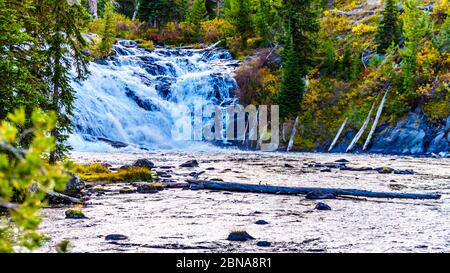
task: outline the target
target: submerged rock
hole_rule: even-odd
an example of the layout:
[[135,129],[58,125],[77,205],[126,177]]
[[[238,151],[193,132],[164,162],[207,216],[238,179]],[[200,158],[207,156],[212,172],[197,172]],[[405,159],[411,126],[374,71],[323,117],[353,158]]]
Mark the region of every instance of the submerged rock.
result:
[[267,241],[258,241],[256,245],[260,247],[270,247],[271,245],[271,243]]
[[180,167],[198,167],[199,165],[198,161],[196,160],[190,160],[186,162],[181,164]]
[[265,225],[269,224],[267,221],[263,220],[259,220],[255,222],[255,224],[260,225]]
[[313,200],[324,199],[336,199],[336,196],[330,193],[326,193],[318,191],[311,191],[313,192],[309,192],[305,197],[307,199]]
[[120,234],[110,234],[106,236],[105,235],[105,240],[110,241],[129,240],[128,239],[128,237],[124,235]]
[[245,231],[233,231],[235,232],[231,232],[228,237],[227,240],[232,241],[244,241],[252,240],[256,239],[254,238],[249,234]]
[[316,204],[315,209],[318,210],[331,210],[331,207],[325,203],[321,202],[320,202]]

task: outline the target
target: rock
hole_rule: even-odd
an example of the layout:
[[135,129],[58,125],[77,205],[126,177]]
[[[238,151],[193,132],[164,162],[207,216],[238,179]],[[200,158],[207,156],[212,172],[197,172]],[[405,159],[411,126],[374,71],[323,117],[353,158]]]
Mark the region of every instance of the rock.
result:
[[295,167],[289,164],[285,163],[284,166],[284,167],[289,168],[293,168]]
[[231,232],[228,237],[227,240],[232,241],[243,241],[254,240],[254,238],[245,231],[233,231],[235,232]]
[[85,183],[76,175],[72,173],[69,173],[70,177],[70,179],[66,185],[65,189],[59,193],[73,197],[79,197],[84,189],[86,188]]
[[132,166],[135,167],[140,167],[150,169],[150,170],[154,168],[155,166],[155,164],[151,161],[147,159],[139,159],[135,161]]
[[180,165],[180,167],[198,167],[199,165],[198,161],[196,160],[190,160]]
[[307,199],[313,200],[326,199],[336,199],[336,196],[330,193],[326,193],[318,191],[311,191],[313,192],[309,192],[305,197]]
[[259,220],[255,222],[255,224],[260,225],[265,225],[269,224],[267,221],[263,220]]
[[436,136],[431,142],[428,148],[427,152],[430,153],[437,153],[450,151],[450,143],[447,138],[446,135],[446,131],[442,130]]
[[258,241],[256,245],[260,247],[270,247],[271,245],[271,243],[267,241]]
[[163,186],[159,184],[142,184],[144,185],[140,185],[137,189],[138,194],[139,193],[143,193],[148,194],[156,193],[164,189],[164,186]]
[[410,175],[411,174],[415,174],[415,171],[413,170],[407,169],[409,170],[400,170],[396,169],[392,172],[395,174],[406,174]]
[[210,171],[211,170],[215,170],[215,168],[213,167],[209,167],[205,169]]
[[85,50],[81,50],[81,54],[83,54],[83,55],[88,57],[92,56],[92,52],[90,50],[84,49]]
[[450,158],[450,152],[440,152],[438,155],[443,158]]
[[129,240],[128,239],[128,237],[124,235],[120,234],[110,234],[106,236],[105,235],[105,240],[110,241]]
[[325,203],[321,202],[320,202],[316,204],[315,209],[318,210],[331,210],[331,207]]
[[327,168],[323,168],[325,169],[321,169],[320,172],[331,172],[331,169]]
[[339,159],[334,162],[339,163],[348,163],[351,162],[345,159]]
[[121,194],[128,194],[135,193],[136,191],[136,190],[126,187],[125,187],[119,190],[120,195]]
[[82,211],[81,210],[69,209],[70,210],[66,210],[65,213],[66,219],[83,219],[87,217],[82,213]]
[[106,138],[98,137],[97,139],[100,141],[104,142],[108,144],[114,148],[123,148],[128,147],[128,144],[118,141],[111,140]]
[[379,173],[384,174],[386,174],[393,173],[394,171],[395,170],[389,167],[381,167],[379,168],[374,169]]

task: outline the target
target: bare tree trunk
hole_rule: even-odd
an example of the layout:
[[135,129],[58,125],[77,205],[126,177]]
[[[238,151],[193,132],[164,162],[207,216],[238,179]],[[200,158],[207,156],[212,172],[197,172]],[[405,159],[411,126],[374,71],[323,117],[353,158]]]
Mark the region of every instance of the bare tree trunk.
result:
[[286,134],[287,124],[285,121],[282,126],[282,137],[283,143],[284,143],[288,142],[286,140]]
[[371,115],[375,106],[375,102],[374,102],[369,112],[363,125],[350,144],[346,151],[347,152],[351,151],[354,147],[355,143],[356,144],[363,134],[368,125],[369,124]]
[[294,142],[295,136],[297,131],[298,121],[299,117],[297,116],[294,122],[293,128],[291,134],[289,142],[287,149],[287,153],[288,152],[292,149]]
[[328,150],[328,152],[331,152],[338,140],[340,136],[348,121],[348,117],[347,117],[342,124],[335,137]]
[[138,1],[140,0],[135,0],[135,7],[132,18],[133,21],[136,19],[139,7],[140,2]]
[[381,116],[388,92],[389,92],[390,86],[389,86],[386,91],[381,102],[377,111],[375,119],[373,123],[369,134],[363,147],[363,151],[367,150],[369,144],[378,124],[380,116]]
[[98,0],[88,0],[89,10],[93,18],[96,19],[98,18],[97,9]]

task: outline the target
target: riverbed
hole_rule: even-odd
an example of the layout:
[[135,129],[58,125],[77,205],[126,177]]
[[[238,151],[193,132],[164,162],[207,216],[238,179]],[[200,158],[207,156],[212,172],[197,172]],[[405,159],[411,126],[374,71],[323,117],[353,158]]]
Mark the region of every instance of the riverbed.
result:
[[[87,205],[83,209],[86,219],[65,219],[65,207],[43,209],[44,220],[40,230],[51,238],[39,251],[44,252],[53,252],[57,243],[65,239],[70,240],[70,251],[75,252],[450,252],[450,159],[423,158],[404,156],[362,155],[305,153],[263,153],[228,150],[215,150],[204,152],[177,152],[173,151],[110,153],[75,152],[70,155],[73,160],[80,163],[102,162],[117,167],[131,163],[137,159],[146,158],[155,163],[157,171],[165,173],[165,180],[172,182],[185,182],[193,172],[206,171],[198,178],[233,182],[293,186],[347,188],[391,192],[436,193],[443,195],[440,200],[415,200],[352,198],[340,198],[320,201],[327,203],[332,209],[327,211],[315,210],[316,200],[307,200],[304,195],[293,196],[180,189],[167,189],[156,194],[118,193],[121,188],[133,186],[126,184],[104,185],[101,193],[91,195]],[[317,163],[335,162],[340,159],[347,159],[350,167],[389,167],[401,170],[414,170],[415,174],[383,174],[373,170],[361,171],[350,171],[317,167]],[[256,239],[243,242],[232,242],[227,240],[228,233],[239,230],[247,232]],[[196,158],[200,166],[193,168],[179,168],[180,163]],[[127,239],[112,241],[104,238],[111,234],[125,235]],[[256,246],[259,241],[271,242],[269,247]],[[254,224],[259,220],[267,221],[265,225]]]

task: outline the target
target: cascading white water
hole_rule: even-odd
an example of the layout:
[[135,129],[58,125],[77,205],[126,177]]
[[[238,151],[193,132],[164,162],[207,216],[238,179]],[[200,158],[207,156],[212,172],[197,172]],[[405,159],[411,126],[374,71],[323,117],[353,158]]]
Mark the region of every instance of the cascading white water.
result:
[[76,97],[73,121],[74,125],[74,131],[69,140],[69,144],[77,151],[104,151],[123,146],[153,149],[184,148],[189,143],[181,141],[175,141],[172,135],[173,124],[185,116],[180,115],[182,109],[201,106],[209,104],[226,105],[234,102],[234,92],[236,85],[233,75],[239,63],[231,58],[231,54],[226,50],[213,47],[203,49],[181,48],[172,49],[166,48],[157,48],[152,51],[138,47],[135,41],[123,40],[115,44],[113,48],[115,55],[105,60],[90,63],[90,76],[84,82],[73,82],[73,86],[77,93]]

